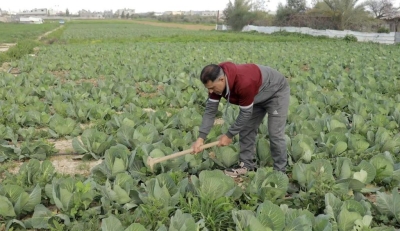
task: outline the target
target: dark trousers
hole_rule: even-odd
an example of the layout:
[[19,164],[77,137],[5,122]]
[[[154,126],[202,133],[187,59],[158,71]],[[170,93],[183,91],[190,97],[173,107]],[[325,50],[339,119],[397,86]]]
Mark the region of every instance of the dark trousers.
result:
[[255,157],[256,143],[256,137],[258,129],[264,118],[268,114],[268,129],[270,144],[270,148],[271,154],[274,164],[273,166],[274,170],[286,172],[287,160],[288,159],[286,150],[285,129],[288,111],[290,96],[290,88],[288,84],[285,84],[285,87],[281,89],[272,96],[268,95],[271,91],[267,88],[259,94],[259,98],[265,100],[255,104],[254,103],[252,116],[248,123],[239,133],[239,140],[240,148],[239,161],[244,163],[247,168],[254,168],[256,164],[254,161]]

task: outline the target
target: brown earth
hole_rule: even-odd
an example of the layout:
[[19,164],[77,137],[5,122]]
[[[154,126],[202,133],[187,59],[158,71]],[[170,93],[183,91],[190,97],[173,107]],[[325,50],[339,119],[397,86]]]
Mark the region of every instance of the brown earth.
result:
[[[98,160],[84,161],[73,159],[76,155],[61,155],[57,156],[53,156],[49,158],[55,168],[55,171],[58,173],[68,175],[75,175],[77,174],[85,176],[89,176],[91,169],[102,162],[102,160]],[[16,166],[8,170],[9,172],[15,174],[19,172],[20,166],[24,163],[22,162],[15,162]]]
[[5,52],[11,47],[16,45],[16,43],[3,43],[1,44],[0,45],[0,52]]
[[[49,139],[48,142],[54,143],[54,147],[59,150],[58,155],[53,156],[49,158],[58,173],[69,175],[73,175],[78,174],[86,176],[90,174],[91,169],[102,162],[102,160],[98,160],[82,161],[77,157],[81,157],[75,153],[72,146],[72,140],[55,140]],[[11,173],[18,173],[19,169],[23,162],[16,161],[14,166],[8,170]]]

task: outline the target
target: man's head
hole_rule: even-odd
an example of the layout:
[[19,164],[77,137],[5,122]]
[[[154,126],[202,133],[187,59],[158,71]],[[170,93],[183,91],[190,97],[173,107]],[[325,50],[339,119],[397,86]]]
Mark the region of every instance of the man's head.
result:
[[223,71],[222,68],[215,64],[212,64],[205,66],[201,72],[200,77],[200,79],[206,88],[208,89],[209,93],[214,93],[220,95],[222,95],[223,91],[225,90],[226,82],[225,76]]

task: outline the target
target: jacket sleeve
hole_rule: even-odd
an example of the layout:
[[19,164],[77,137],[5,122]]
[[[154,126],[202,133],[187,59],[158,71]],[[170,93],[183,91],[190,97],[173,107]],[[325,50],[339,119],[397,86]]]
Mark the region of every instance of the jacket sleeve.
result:
[[202,123],[199,130],[199,138],[203,138],[205,140],[212,127],[214,124],[215,116],[218,111],[219,102],[221,98],[222,97],[214,94],[210,94],[208,99],[206,103],[206,106],[205,111],[203,115]]
[[251,117],[252,116],[253,108],[255,94],[251,91],[249,91],[249,88],[243,88],[241,91],[239,102],[239,106],[240,110],[238,117],[236,119],[235,124],[231,125],[226,134],[229,138],[231,138],[239,133],[242,128],[247,124]]

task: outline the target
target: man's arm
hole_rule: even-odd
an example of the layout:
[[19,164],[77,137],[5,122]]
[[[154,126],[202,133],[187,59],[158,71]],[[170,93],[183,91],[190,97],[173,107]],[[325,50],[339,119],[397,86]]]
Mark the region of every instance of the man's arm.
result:
[[201,138],[204,140],[205,140],[212,127],[214,124],[215,116],[218,110],[219,103],[220,99],[213,99],[210,97],[207,101],[205,111],[203,115],[202,123],[200,128],[199,131],[199,138]]
[[232,139],[232,137],[239,133],[243,126],[246,125],[250,118],[251,118],[253,110],[253,103],[249,104],[251,105],[245,106],[240,106],[240,111],[238,116],[235,122],[229,129],[226,134],[228,137],[228,138]]
[[255,94],[254,89],[253,91],[251,87],[243,86],[242,87],[239,91],[240,96],[239,103],[240,112],[234,124],[230,126],[226,134],[231,140],[233,136],[237,135],[240,131],[248,122],[252,115],[253,111],[253,107]]

